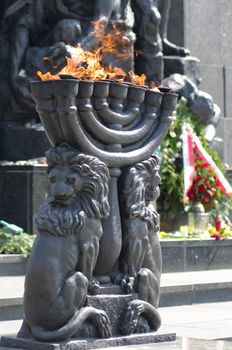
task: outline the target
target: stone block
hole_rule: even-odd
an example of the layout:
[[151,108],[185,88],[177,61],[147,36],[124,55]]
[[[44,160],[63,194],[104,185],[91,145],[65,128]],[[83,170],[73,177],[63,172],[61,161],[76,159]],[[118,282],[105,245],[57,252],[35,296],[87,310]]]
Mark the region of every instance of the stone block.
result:
[[232,118],[232,102],[231,98],[232,84],[232,59],[231,62],[231,66],[229,67],[225,67],[224,75],[225,79],[225,116],[228,118]]
[[222,116],[224,116],[224,76],[223,67],[221,66],[207,64],[203,64],[202,61],[199,66],[200,68],[200,75],[202,80],[200,85],[199,88],[204,91],[208,93],[213,97],[214,101],[220,108],[222,112]]
[[192,297],[193,299],[192,286],[180,286],[183,288],[179,288],[179,290],[176,289],[172,291],[170,287],[166,287],[170,290],[162,290],[160,297],[159,307],[168,307],[182,305],[191,305],[193,302]]
[[168,56],[164,56],[164,77],[168,77],[172,74],[177,73],[184,75],[185,75],[192,80],[197,84],[198,84],[200,79],[199,70],[199,60],[195,57],[190,56],[184,57]]
[[225,162],[230,166],[228,167],[232,168],[232,151],[231,153],[232,147],[232,136],[231,138],[232,130],[232,117],[230,118],[224,118],[225,128]]
[[124,295],[120,294],[114,294],[112,295],[100,295],[92,296],[88,295],[87,297],[87,301],[86,305],[94,307],[105,311],[109,317],[112,328],[112,335],[116,335],[119,334],[119,329],[121,321],[128,306],[129,302],[133,300],[138,299],[138,295],[136,294],[128,294]]
[[231,0],[223,0],[222,4],[223,14],[223,35],[222,39],[223,43],[223,62],[224,66],[232,66],[232,54],[231,56],[232,48],[232,34],[231,27],[232,21],[231,23],[232,9],[232,4]]
[[0,216],[1,220],[3,220],[23,228],[25,232],[32,233],[33,231],[33,214],[38,209],[42,202],[46,198],[47,188],[47,166],[0,166],[0,193],[1,197]]
[[162,254],[162,273],[171,272],[177,272],[185,270],[186,257],[185,256],[186,251],[185,250],[185,245],[184,241],[176,241],[174,242],[161,242]]
[[203,245],[200,240],[195,246],[190,242],[186,242],[186,271],[198,271],[209,270],[224,269],[231,268],[232,264],[231,247],[232,242],[228,241],[214,241],[208,240],[210,241],[204,241]]
[[22,350],[26,349],[31,350],[82,350],[91,349],[108,348],[118,346],[124,346],[145,344],[167,342],[171,342],[176,340],[176,333],[163,333],[159,332],[153,333],[136,334],[133,334],[129,336],[118,337],[114,337],[107,339],[70,340],[70,341],[59,343],[44,343],[35,341],[31,339],[25,339],[14,337],[2,337],[0,344],[2,347],[19,349]]
[[50,146],[44,130],[40,129],[26,128],[19,123],[1,122],[0,125],[0,160],[16,161],[19,160],[26,160],[39,157],[44,156],[45,152]]
[[206,286],[202,289],[201,290],[200,286],[195,286],[193,293],[192,300],[193,304],[202,303],[207,303],[222,302],[231,301],[231,288],[226,288],[215,289],[213,288],[211,289]]
[[190,49],[192,55],[198,57],[202,64],[223,65],[223,42],[222,38],[223,34],[223,26],[224,16],[222,2],[224,0],[197,0],[191,1],[185,0],[184,6],[185,18],[185,46]]
[[232,245],[232,240],[223,240],[217,241],[209,239],[195,240],[186,240],[181,240],[161,241],[161,245],[163,261],[163,267],[162,272],[165,273],[177,272],[198,271],[208,270],[227,269],[231,269],[232,265],[232,257],[231,253]]
[[20,255],[12,254],[6,255],[8,254],[1,254],[0,257],[0,277],[3,276],[12,276],[25,275],[28,259]]
[[179,46],[184,46],[184,0],[176,0],[171,2],[171,7],[169,20],[168,27],[168,39],[173,43],[174,43]]

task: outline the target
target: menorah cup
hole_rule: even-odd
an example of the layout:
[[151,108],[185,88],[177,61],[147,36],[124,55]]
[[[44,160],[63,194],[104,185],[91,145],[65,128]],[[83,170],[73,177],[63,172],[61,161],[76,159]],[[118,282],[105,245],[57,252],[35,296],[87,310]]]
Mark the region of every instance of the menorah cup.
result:
[[135,86],[129,83],[120,83],[105,80],[99,81],[88,81],[73,79],[61,79],[59,80],[35,81],[31,83],[33,97],[36,103],[36,109],[44,126],[47,135],[52,145],[56,146],[65,143],[80,151],[98,158],[106,164],[110,170],[109,193],[110,215],[103,223],[103,235],[101,242],[98,260],[95,271],[97,275],[103,275],[111,273],[117,263],[121,250],[121,224],[118,197],[117,178],[121,173],[120,169],[130,166],[149,158],[160,145],[170,126],[172,119],[172,114],[175,109],[177,101],[177,95],[173,93],[150,90],[144,87]]

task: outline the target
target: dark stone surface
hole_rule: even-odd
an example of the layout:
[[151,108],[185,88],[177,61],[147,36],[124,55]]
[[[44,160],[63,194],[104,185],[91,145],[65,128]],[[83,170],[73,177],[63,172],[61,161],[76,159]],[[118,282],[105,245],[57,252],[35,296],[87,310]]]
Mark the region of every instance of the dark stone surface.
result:
[[0,345],[2,346],[22,349],[37,350],[82,350],[89,349],[108,348],[118,346],[124,346],[144,344],[155,343],[167,342],[171,342],[176,340],[176,333],[169,333],[167,334],[158,332],[156,333],[137,334],[133,335],[120,337],[113,337],[109,339],[95,340],[97,339],[87,340],[72,340],[58,344],[59,343],[45,343],[37,342],[33,340],[29,339],[25,339],[14,337],[2,337]]
[[222,65],[218,65],[212,64],[212,65],[200,63],[200,73],[202,80],[201,84],[200,86],[201,90],[206,91],[213,97],[215,103],[221,108],[223,116],[225,112],[224,107],[224,76],[223,67]]
[[138,299],[138,295],[136,294],[130,294],[122,295],[115,294],[111,295],[106,295],[92,296],[88,295],[87,298],[87,306],[91,306],[105,311],[109,317],[112,328],[112,335],[116,335],[119,334],[119,327],[124,315],[130,301],[137,299]]
[[25,232],[32,233],[33,231],[33,214],[39,207],[46,196],[47,188],[47,166],[0,166],[0,191],[1,195],[0,218],[10,223],[17,225],[25,230]]
[[227,163],[232,169],[232,151],[231,153],[232,145],[232,139],[231,135],[232,125],[232,116],[229,118],[224,118],[224,127],[225,135],[224,139],[226,144],[225,153],[225,163]]
[[27,262],[28,260],[20,255],[6,255],[2,254],[1,256],[0,254],[0,276],[10,276],[25,275],[26,271]]
[[186,251],[184,242],[174,242],[174,245],[171,241],[169,247],[169,242],[165,242],[161,241],[162,257],[162,273],[171,272],[176,272],[183,271],[184,268],[185,270],[186,260]]
[[232,240],[222,240],[218,241],[205,239],[207,240],[179,240],[161,241],[162,254],[163,258],[163,267],[162,272],[174,272],[197,271],[209,270],[224,269],[230,269],[232,266],[232,256],[231,254]]
[[3,322],[5,321],[18,320],[22,318],[23,313],[22,298],[20,298],[20,300],[13,300],[11,303],[16,305],[3,305],[5,306],[0,305],[0,322],[3,321]]
[[170,290],[165,292],[164,294],[161,293],[159,305],[159,307],[168,307],[182,305],[189,305],[193,304],[193,294],[192,290],[171,290],[171,287]]
[[201,303],[206,303],[213,302],[211,303],[218,302],[222,302],[231,301],[231,288],[221,286],[221,288],[216,289],[212,288],[212,289],[206,287],[205,285],[202,289],[200,285],[196,286],[195,287],[192,296],[192,304]]
[[199,66],[199,61],[200,60],[195,57],[190,56],[184,57],[168,56],[164,56],[164,77],[167,77],[172,74],[177,73],[184,75],[185,75],[192,80],[197,84],[199,84],[200,79]]
[[169,18],[168,33],[168,38],[169,40],[177,45],[181,46],[185,46],[184,37],[184,21],[185,19],[184,14],[185,16],[184,9],[184,0],[176,0],[171,2],[171,9]]
[[31,128],[27,128],[19,123],[12,123],[0,122],[0,160],[6,160],[10,161],[25,160],[44,156],[45,151],[49,148],[49,143],[45,133],[43,130],[38,130]]

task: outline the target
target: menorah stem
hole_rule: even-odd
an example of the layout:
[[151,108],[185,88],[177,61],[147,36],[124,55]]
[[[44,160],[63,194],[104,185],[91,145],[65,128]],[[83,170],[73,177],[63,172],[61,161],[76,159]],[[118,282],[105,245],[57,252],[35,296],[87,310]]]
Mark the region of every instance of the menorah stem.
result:
[[110,171],[111,177],[109,181],[109,192],[108,199],[110,207],[110,212],[108,217],[102,221],[103,231],[103,235],[100,242],[100,248],[97,262],[94,274],[97,275],[108,275],[117,269],[117,264],[121,250],[122,243],[121,222],[119,205],[118,192],[118,177],[122,171],[116,168],[111,168]]

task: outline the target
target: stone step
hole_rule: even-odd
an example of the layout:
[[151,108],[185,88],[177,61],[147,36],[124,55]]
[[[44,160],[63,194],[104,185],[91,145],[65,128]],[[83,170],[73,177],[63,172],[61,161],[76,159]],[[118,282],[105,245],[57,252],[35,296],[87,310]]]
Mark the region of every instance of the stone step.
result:
[[24,275],[26,271],[27,261],[28,260],[21,255],[17,254],[0,254],[0,276],[13,276]]
[[[209,271],[200,271],[176,273],[166,273],[162,274],[161,284],[160,307],[183,305],[189,305],[193,304],[226,301],[232,301],[232,270],[211,270]],[[23,300],[24,276],[0,276],[0,321],[9,320],[16,320],[22,318],[23,310],[22,306]],[[118,287],[112,287],[115,288],[115,293],[118,293]]]
[[[232,239],[217,241],[213,239],[172,239],[161,240],[163,266],[162,268],[164,273],[196,271],[201,271],[223,269],[232,269],[232,256],[231,252],[232,248]],[[26,259],[19,255],[0,255],[0,276],[9,276],[24,275],[26,271],[27,259]]]

